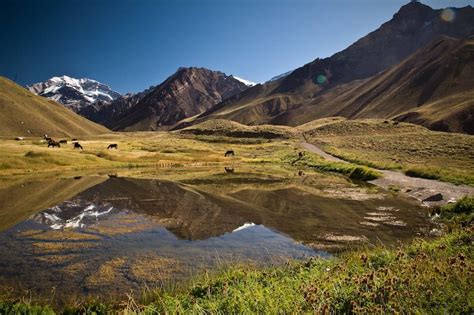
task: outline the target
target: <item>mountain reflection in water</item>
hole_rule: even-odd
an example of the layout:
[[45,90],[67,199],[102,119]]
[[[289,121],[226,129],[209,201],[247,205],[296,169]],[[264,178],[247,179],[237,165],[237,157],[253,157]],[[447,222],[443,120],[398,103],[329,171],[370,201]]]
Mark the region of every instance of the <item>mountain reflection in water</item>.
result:
[[[48,209],[30,215],[28,219],[15,216],[7,226],[15,225],[0,233],[0,252],[8,252],[0,262],[0,278],[6,282],[20,284],[41,293],[47,292],[52,287],[62,286],[62,294],[105,294],[113,294],[145,284],[152,285],[183,277],[203,269],[212,268],[223,262],[250,262],[258,264],[278,264],[292,258],[299,259],[334,251],[365,242],[390,244],[396,241],[409,239],[428,226],[424,212],[413,203],[387,194],[374,193],[363,200],[346,199],[332,195],[324,188],[279,179],[235,178],[233,173],[227,177],[177,182],[163,180],[114,177],[100,180],[83,177],[77,180],[93,184],[81,185],[77,194],[61,201],[53,200]],[[55,183],[56,194],[61,194],[60,188],[69,189],[72,182],[64,178],[62,185]],[[28,213],[29,203],[17,204],[20,213]],[[7,217],[8,209],[0,207],[0,217]],[[50,190],[40,190],[40,194],[50,195]]]

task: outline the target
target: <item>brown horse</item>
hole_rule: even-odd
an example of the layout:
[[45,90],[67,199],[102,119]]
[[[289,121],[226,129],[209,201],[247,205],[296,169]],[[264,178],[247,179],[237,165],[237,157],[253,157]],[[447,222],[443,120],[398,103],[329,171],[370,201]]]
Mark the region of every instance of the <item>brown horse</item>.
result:
[[56,141],[52,140],[51,139],[48,143],[48,148],[51,147],[53,148],[56,147],[60,148],[60,143]]
[[118,149],[118,144],[111,144],[106,148],[109,149]]
[[226,151],[226,152],[224,156],[226,157],[231,156],[235,156],[235,152],[233,150],[230,150]]
[[76,142],[72,143],[74,144],[74,149],[79,149],[83,150],[83,147],[78,143],[80,142]]

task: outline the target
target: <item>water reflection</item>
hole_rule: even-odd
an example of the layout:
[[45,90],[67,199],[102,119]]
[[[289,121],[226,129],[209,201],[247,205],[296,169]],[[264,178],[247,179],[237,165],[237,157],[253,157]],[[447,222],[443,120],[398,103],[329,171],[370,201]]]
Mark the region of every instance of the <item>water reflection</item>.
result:
[[[4,219],[0,236],[0,253],[5,254],[0,262],[0,278],[9,283],[18,284],[45,293],[52,287],[61,285],[63,294],[98,294],[123,292],[124,288],[138,288],[144,284],[151,285],[186,276],[201,269],[213,267],[222,262],[253,262],[258,264],[281,263],[290,258],[298,259],[340,250],[357,244],[382,242],[386,244],[411,238],[428,225],[424,212],[412,202],[387,194],[348,184],[326,185],[306,174],[304,182],[297,174],[292,178],[234,172],[229,177],[227,168],[207,177],[197,177],[177,182],[168,180],[131,178],[115,176],[74,178],[3,185],[0,191],[0,218]],[[17,200],[8,201],[11,194],[18,196]]]

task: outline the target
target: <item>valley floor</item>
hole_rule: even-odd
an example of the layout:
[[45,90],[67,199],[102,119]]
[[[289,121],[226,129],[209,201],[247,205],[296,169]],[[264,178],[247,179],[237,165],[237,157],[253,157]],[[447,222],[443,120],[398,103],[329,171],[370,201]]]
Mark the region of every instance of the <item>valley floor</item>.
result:
[[[71,174],[99,169],[106,174],[139,168],[196,167],[214,165],[225,167],[261,165],[270,168],[277,164],[302,175],[306,172],[328,172],[354,180],[371,181],[395,193],[401,193],[417,197],[417,188],[435,183],[439,187],[423,187],[433,193],[443,191],[443,203],[461,200],[438,211],[444,214],[442,236],[433,240],[415,240],[412,244],[400,245],[397,249],[379,248],[359,249],[328,260],[314,259],[304,263],[292,263],[285,267],[255,268],[250,266],[228,267],[218,274],[199,277],[186,285],[160,290],[145,290],[140,298],[130,300],[118,305],[109,305],[95,301],[82,305],[70,305],[65,309],[71,313],[106,313],[111,310],[151,313],[262,313],[293,312],[344,313],[387,313],[408,311],[421,312],[473,313],[474,309],[472,240],[474,239],[472,224],[473,202],[472,197],[461,198],[463,194],[471,195],[474,184],[474,136],[434,132],[415,125],[375,120],[354,121],[334,120],[294,128],[284,127],[241,127],[233,123],[221,122],[215,126],[195,126],[184,132],[158,132],[116,133],[78,139],[85,150],[74,150],[70,142],[60,148],[50,148],[39,138],[16,141],[8,139],[0,140],[0,178],[19,175],[42,176],[52,173]],[[0,313],[53,313],[52,308],[21,302],[7,294],[0,298]],[[437,180],[404,182],[396,178],[408,179],[405,175]],[[234,157],[225,157],[224,153],[229,150],[236,152]],[[106,149],[110,143],[118,143],[118,149]]]

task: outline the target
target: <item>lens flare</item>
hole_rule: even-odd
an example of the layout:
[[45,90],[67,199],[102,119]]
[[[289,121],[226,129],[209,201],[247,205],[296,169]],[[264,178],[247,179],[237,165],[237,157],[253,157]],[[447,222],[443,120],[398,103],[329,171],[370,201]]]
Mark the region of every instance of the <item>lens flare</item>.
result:
[[455,11],[449,8],[442,10],[441,15],[441,19],[446,22],[452,22],[455,18]]
[[318,84],[323,84],[327,82],[326,76],[325,76],[321,74],[319,76],[318,74],[316,81],[317,79]]

